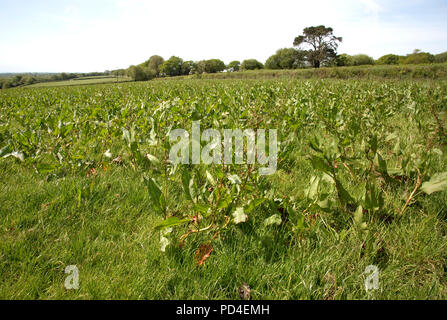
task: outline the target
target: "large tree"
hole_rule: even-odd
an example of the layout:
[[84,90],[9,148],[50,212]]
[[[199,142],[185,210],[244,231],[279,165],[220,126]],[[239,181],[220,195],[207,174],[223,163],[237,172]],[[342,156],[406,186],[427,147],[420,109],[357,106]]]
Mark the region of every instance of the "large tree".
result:
[[252,70],[263,69],[263,64],[255,59],[247,59],[242,62],[241,67],[242,70]]
[[143,68],[139,66],[137,66],[131,65],[127,70],[127,75],[135,81],[142,81],[146,80],[146,75]]
[[234,60],[236,61],[232,61],[228,64],[227,69],[231,72],[236,72],[240,70],[240,65],[241,65],[240,61]]
[[161,65],[160,72],[165,75],[168,76],[177,76],[182,75],[182,71],[183,61],[180,57],[173,56],[170,58]]
[[156,75],[154,71],[140,66],[136,66],[132,65],[127,70],[127,75],[135,81],[145,81],[153,79]]
[[191,74],[194,70],[196,66],[196,63],[193,61],[184,61],[182,65],[182,75],[187,75]]
[[203,60],[198,62],[197,65],[196,72],[200,74],[203,73],[216,73],[225,70],[226,66],[224,62],[218,59],[211,59],[207,60]]
[[150,58],[147,62],[147,68],[152,71],[158,76],[160,72],[161,67],[164,62],[164,60],[161,56],[157,55],[154,55],[150,57]]
[[335,58],[339,42],[342,42],[342,37],[337,37],[333,35],[333,29],[329,27],[325,27],[323,24],[319,26],[310,27],[303,29],[303,34],[295,38],[293,45],[302,49],[307,50],[307,59],[315,68],[319,68],[323,64],[332,60]]
[[401,59],[400,63],[405,64],[420,64],[433,63],[435,60],[435,56],[427,52],[421,52],[421,50],[417,49],[415,49],[412,54],[410,54],[406,56]]

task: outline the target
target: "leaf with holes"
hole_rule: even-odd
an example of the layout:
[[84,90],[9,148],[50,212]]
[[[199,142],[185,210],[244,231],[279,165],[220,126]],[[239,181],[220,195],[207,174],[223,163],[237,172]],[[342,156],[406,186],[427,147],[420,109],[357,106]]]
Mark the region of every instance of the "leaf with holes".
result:
[[244,210],[244,208],[240,207],[238,208],[237,208],[233,214],[234,222],[236,224],[242,223],[247,221],[248,217],[245,213]]

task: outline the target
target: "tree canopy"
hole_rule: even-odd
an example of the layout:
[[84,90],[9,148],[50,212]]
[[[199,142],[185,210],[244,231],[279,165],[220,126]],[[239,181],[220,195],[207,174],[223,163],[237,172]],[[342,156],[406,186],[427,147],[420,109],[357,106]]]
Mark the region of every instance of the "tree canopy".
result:
[[337,37],[333,35],[333,29],[323,25],[304,28],[303,34],[295,38],[293,45],[307,52],[307,60],[316,68],[335,59],[339,42],[342,42],[342,37]]
[[435,61],[436,63],[440,63],[447,62],[447,51],[436,55],[435,56]]
[[126,73],[131,78],[135,81],[145,81],[150,80],[156,77],[156,75],[155,71],[145,68],[140,65],[136,66],[132,65],[134,66],[129,67]]
[[240,65],[241,65],[240,61],[232,61],[228,64],[227,69],[231,72],[236,72],[240,70]]
[[297,50],[293,48],[285,48],[275,51],[277,52],[266,60],[265,67],[267,69],[294,69],[305,66],[305,59],[306,53],[301,50]]
[[226,66],[224,62],[218,59],[211,59],[209,60],[203,60],[198,62],[197,65],[197,73],[201,74],[202,73],[215,73],[220,72],[225,70]]
[[242,62],[241,67],[242,70],[252,70],[263,69],[263,64],[255,59],[247,59]]
[[415,49],[412,54],[407,55],[407,56],[402,58],[401,63],[404,64],[420,64],[433,63],[435,60],[435,56],[427,52],[421,52],[420,50],[416,49]]
[[161,73],[162,73],[168,76],[177,76],[182,75],[182,71],[183,61],[180,57],[173,56],[170,58],[161,65],[161,70],[160,68]]
[[150,57],[150,58],[147,62],[147,68],[152,71],[158,76],[160,73],[161,66],[163,65],[164,61],[164,60],[161,56],[157,55],[154,55]]
[[377,60],[377,64],[382,65],[394,65],[399,64],[400,56],[393,54],[388,54],[381,57]]

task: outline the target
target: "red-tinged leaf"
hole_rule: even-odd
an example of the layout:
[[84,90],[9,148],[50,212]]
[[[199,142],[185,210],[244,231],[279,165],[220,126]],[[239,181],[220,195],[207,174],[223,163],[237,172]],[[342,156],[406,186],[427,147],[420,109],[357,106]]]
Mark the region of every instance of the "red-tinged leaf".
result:
[[204,262],[209,258],[213,248],[211,244],[205,244],[204,242],[196,252],[195,259],[196,257],[196,261],[199,266],[203,265]]

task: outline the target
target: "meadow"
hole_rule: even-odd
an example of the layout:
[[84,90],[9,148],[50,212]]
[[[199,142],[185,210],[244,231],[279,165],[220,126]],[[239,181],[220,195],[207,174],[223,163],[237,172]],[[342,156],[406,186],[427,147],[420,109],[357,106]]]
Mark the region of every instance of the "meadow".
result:
[[[238,289],[244,283],[251,287],[251,299],[447,299],[447,293],[447,84],[446,80],[378,79],[284,79],[193,79],[43,88],[22,88],[0,91],[0,299],[240,299]],[[200,121],[203,128],[277,129],[279,142],[278,165],[275,175],[258,175],[258,165],[174,165],[167,158],[173,143],[168,139],[171,129],[191,127],[192,121]],[[68,290],[64,287],[65,267],[76,264],[80,271],[79,290]],[[365,268],[370,265],[378,266],[380,283],[378,290],[365,291]]]
[[110,83],[117,83],[130,81],[131,79],[127,77],[123,77],[105,76],[93,76],[89,77],[82,77],[76,78],[69,80],[56,81],[46,82],[41,82],[26,86],[31,88],[48,87],[72,86],[87,85],[105,84]]

